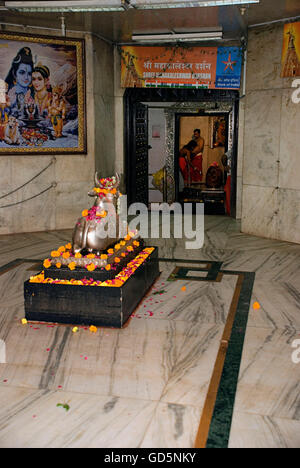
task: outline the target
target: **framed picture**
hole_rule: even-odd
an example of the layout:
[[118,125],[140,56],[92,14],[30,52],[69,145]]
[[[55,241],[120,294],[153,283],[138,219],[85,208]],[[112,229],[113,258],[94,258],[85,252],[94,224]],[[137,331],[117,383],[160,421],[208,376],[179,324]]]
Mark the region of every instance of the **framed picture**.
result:
[[211,147],[212,149],[218,147],[225,147],[226,143],[226,138],[227,130],[226,119],[222,116],[218,116],[216,117],[212,117],[211,120]]
[[0,155],[17,154],[86,154],[85,75],[84,58],[84,39],[56,38],[44,36],[23,35],[12,33],[0,33]]

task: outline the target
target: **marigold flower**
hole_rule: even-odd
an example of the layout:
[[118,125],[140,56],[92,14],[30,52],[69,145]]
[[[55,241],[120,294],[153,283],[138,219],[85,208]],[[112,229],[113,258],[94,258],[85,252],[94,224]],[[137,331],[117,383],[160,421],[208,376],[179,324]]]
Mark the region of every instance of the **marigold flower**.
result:
[[114,246],[115,250],[119,250],[121,247],[121,245],[119,244],[117,244]]
[[75,258],[81,258],[82,256],[80,252],[78,252],[75,254]]
[[91,254],[86,255],[86,258],[91,258],[89,259],[95,258],[95,254],[89,253]]
[[114,253],[114,249],[111,248],[110,250],[109,248],[107,252],[110,254],[113,254]]
[[59,262],[57,262],[56,265],[57,268],[61,268],[61,263]]
[[98,332],[97,331],[97,327],[96,327],[92,325],[89,327],[89,330],[94,333]]
[[27,319],[26,318],[22,318],[21,322],[23,325],[27,324]]
[[114,261],[115,259],[115,263],[120,263],[120,259],[121,258],[115,257]]
[[78,327],[73,327],[72,330],[73,333],[76,333],[78,331]]
[[76,267],[76,263],[75,262],[71,262],[68,266],[68,267],[70,270],[74,270]]
[[96,214],[97,217],[99,217],[103,218],[107,216],[107,211],[103,210],[101,212],[97,213]]
[[62,254],[58,251],[52,251],[51,253],[51,257],[58,257]]
[[43,263],[43,265],[45,268],[49,268],[51,265],[51,261],[49,259],[45,259]]
[[86,268],[89,270],[87,271],[94,271],[96,267],[95,266],[92,262],[91,264],[88,264]]
[[111,268],[111,265],[109,264],[108,263],[105,267],[105,268],[108,272]]
[[65,248],[69,250],[69,249],[73,248],[72,247],[71,243],[67,243],[65,246]]
[[106,254],[102,254],[100,258],[103,260],[106,260],[108,257],[108,255]]
[[66,250],[64,246],[60,246],[57,250],[59,252],[65,252],[65,250]]
[[87,209],[86,209],[82,211],[82,216],[84,217],[88,216],[89,213]]
[[64,257],[62,258],[68,259],[70,257],[70,253],[68,252],[64,252],[62,256]]
[[30,282],[36,283],[40,283],[43,282],[44,278],[44,272],[43,270],[40,274],[33,276],[30,277]]
[[108,192],[108,190],[106,189],[99,189],[99,193],[107,194]]
[[118,279],[119,280],[115,280],[114,286],[116,287],[120,287],[124,284],[123,283],[122,281]]

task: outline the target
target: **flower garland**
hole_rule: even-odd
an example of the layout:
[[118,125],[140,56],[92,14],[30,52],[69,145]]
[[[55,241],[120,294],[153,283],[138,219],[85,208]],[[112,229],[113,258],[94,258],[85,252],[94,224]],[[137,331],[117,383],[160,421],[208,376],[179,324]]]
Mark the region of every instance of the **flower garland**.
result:
[[150,248],[146,248],[137,255],[135,259],[128,263],[126,267],[113,279],[104,281],[94,280],[93,278],[75,279],[61,279],[45,278],[43,270],[39,275],[31,276],[29,282],[32,283],[55,284],[86,286],[121,287],[133,274],[146,260],[149,256],[155,249],[151,246]]
[[[43,263],[43,267],[47,269],[54,265],[59,269],[62,267],[63,262],[70,261],[67,265],[70,270],[72,271],[78,266],[75,259],[79,259],[88,260],[84,266],[89,271],[93,271],[97,268],[101,268],[105,267],[107,271],[111,269],[111,265],[103,263],[110,257],[126,246],[126,243],[135,237],[137,233],[132,231],[122,240],[115,244],[113,248],[108,249],[107,253],[98,255],[92,253],[85,255],[78,253],[74,254],[72,250],[72,246],[70,242],[64,246],[60,246],[57,250],[53,250],[50,254],[51,258],[46,258]],[[120,256],[116,256],[113,260],[113,264],[119,264],[121,260],[121,257],[126,257],[129,253],[134,251],[134,247],[139,247],[140,241],[134,240],[131,245],[127,246],[125,252],[120,253]],[[100,265],[98,260],[101,260]]]

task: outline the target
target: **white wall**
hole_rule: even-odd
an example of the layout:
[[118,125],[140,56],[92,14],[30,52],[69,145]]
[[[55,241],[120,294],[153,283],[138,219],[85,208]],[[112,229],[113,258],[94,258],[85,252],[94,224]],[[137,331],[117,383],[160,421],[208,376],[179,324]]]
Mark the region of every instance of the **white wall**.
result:
[[247,76],[245,106],[245,122],[243,130],[242,199],[242,232],[264,237],[300,243],[300,159],[299,155],[300,139],[300,104],[293,103],[291,98],[294,91],[292,87],[293,78],[280,78],[281,66],[281,55],[283,35],[283,24],[250,30],[249,37]]

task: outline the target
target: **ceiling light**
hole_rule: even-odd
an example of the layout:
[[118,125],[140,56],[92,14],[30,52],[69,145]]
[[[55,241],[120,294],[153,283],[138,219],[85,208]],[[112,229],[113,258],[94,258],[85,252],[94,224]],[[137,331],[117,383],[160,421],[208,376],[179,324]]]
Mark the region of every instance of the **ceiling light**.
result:
[[130,5],[130,0],[53,0],[50,2],[46,0],[19,1],[11,0],[9,1],[5,1],[5,7],[9,9],[14,9],[19,11],[36,12],[72,12],[95,11],[123,11],[129,9]]
[[134,8],[139,9],[149,9],[172,8],[199,7],[229,6],[230,5],[238,5],[254,3],[259,3],[261,0],[196,0],[198,1],[192,0],[131,0],[131,4]]
[[203,32],[181,33],[175,33],[153,34],[133,34],[132,39],[133,41],[145,43],[148,42],[152,43],[156,42],[160,43],[161,42],[194,42],[212,40],[218,40],[222,39],[223,35],[222,31],[213,31],[209,32]]
[[50,0],[29,0],[25,2],[17,0],[11,0],[3,2],[7,9],[14,9],[19,11],[44,12],[53,12],[57,11],[62,12],[99,11],[122,11],[127,10],[131,7],[138,9],[182,8],[189,7],[206,7],[249,4],[261,2],[258,0],[177,0]]

